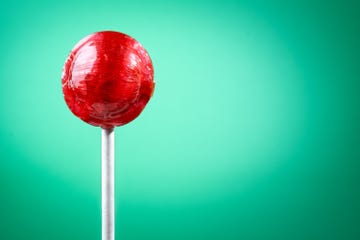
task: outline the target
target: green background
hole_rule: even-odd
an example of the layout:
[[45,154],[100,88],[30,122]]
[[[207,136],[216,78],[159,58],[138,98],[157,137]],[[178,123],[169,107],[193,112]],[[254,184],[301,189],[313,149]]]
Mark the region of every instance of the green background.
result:
[[227,240],[304,239],[360,239],[360,60],[360,1],[145,1],[9,1],[0,1],[0,124],[0,240],[32,239],[41,240],[79,239],[94,240],[101,238],[100,143],[102,131],[79,120],[67,109],[61,91],[61,71],[67,55],[78,40],[95,31],[106,30],[122,31],[134,37],[144,45],[152,58],[155,70],[156,89],[153,97],[140,117],[131,123],[116,130],[116,236],[118,240],[167,239]]

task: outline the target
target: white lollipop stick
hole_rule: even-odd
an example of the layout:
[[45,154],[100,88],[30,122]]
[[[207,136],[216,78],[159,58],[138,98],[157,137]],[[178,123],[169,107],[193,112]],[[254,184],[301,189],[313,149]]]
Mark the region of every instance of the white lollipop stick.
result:
[[114,128],[110,129],[102,129],[102,240],[114,240],[115,231],[114,216]]

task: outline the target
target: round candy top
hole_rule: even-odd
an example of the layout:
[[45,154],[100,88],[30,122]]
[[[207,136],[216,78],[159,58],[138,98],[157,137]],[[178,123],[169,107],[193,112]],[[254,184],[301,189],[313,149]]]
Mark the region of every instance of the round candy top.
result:
[[63,69],[62,82],[62,88],[65,100],[72,113],[84,121],[92,125],[104,128],[110,128],[127,124],[139,115],[149,100],[153,93],[154,87],[152,62],[148,54],[141,44],[131,37],[123,33],[111,31],[103,31],[94,33],[82,39],[73,49],[68,57]]

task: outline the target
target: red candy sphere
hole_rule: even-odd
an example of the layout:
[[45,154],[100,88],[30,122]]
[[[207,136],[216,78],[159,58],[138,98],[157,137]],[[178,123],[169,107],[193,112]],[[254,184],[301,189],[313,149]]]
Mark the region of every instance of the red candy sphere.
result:
[[144,108],[152,95],[155,84],[153,80],[154,73],[152,63],[148,54],[141,44],[131,37],[123,33],[110,31],[94,33],[81,40],[72,50],[67,60],[63,69],[62,82],[62,88],[65,100],[71,112],[84,121],[92,125],[104,128],[110,128],[127,124],[138,116]]

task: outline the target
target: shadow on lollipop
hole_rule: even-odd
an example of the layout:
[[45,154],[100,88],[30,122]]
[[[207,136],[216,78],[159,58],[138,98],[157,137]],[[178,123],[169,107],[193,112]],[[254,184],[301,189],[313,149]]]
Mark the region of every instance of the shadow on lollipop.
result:
[[70,53],[63,69],[62,85],[65,101],[72,113],[87,123],[102,128],[102,240],[114,240],[114,144],[114,128],[128,123],[136,118],[142,111],[153,94],[155,84],[153,80],[154,74],[151,59],[142,45],[133,38],[123,33],[111,31],[95,32],[84,38],[77,43]]

